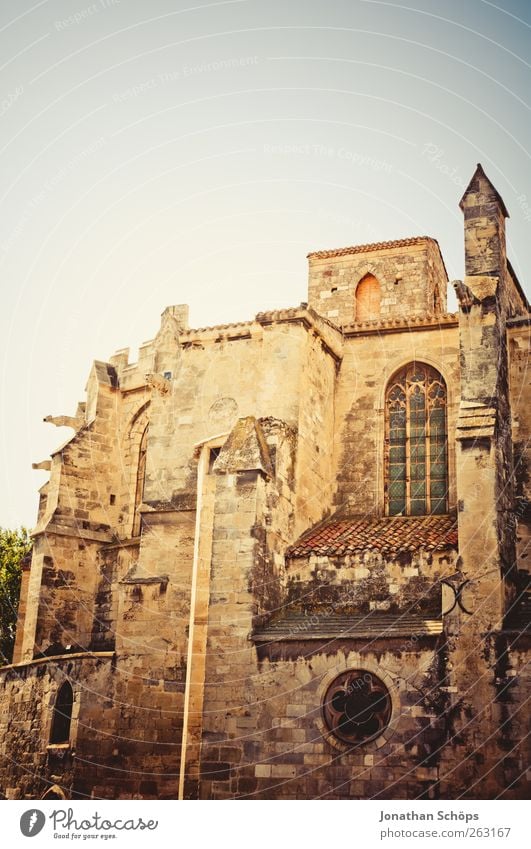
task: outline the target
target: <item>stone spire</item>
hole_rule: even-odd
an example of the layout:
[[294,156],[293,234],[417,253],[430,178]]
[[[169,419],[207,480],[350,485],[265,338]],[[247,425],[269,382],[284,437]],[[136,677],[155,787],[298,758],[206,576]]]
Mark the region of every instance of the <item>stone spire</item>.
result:
[[505,225],[505,218],[510,217],[504,202],[479,163],[459,203],[465,219],[465,272],[467,276],[482,275],[500,275],[501,270],[506,268]]

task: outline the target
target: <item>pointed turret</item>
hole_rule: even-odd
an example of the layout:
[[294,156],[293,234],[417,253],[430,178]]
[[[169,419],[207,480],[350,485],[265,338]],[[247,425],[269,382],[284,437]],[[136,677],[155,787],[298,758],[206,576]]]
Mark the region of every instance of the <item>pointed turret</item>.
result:
[[496,189],[486,175],[479,163],[459,204],[465,218],[465,272],[467,276],[484,275],[493,275],[501,278],[505,275],[506,267],[505,220],[509,215],[503,200]]
[[460,208],[464,211],[468,207],[477,205],[479,201],[496,203],[500,208],[505,217],[510,217],[505,205],[503,199],[485,173],[482,165],[478,163],[475,171],[459,203]]
[[[501,197],[479,164],[459,204],[465,217],[465,279],[455,285],[459,303],[461,387],[460,408],[456,431],[457,443],[457,484],[460,495],[458,516],[460,548],[463,552],[463,569],[473,582],[477,592],[478,622],[483,617],[483,629],[501,627],[514,561],[514,542],[511,417],[508,377],[506,320],[512,308],[513,285],[508,274],[505,246],[505,218],[509,215]],[[478,526],[477,517],[480,512],[484,519]]]

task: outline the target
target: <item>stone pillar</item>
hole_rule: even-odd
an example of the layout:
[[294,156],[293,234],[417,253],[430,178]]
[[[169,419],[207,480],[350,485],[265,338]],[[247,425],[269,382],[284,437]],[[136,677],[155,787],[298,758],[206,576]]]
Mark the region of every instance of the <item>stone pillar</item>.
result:
[[494,584],[486,595],[483,579],[481,622],[490,629],[501,627],[505,608],[504,585],[510,586],[514,562],[514,508],[512,442],[506,328],[509,288],[505,241],[505,218],[508,214],[502,200],[479,164],[460,204],[465,218],[465,281],[456,285],[460,308],[461,401],[457,429],[457,472],[460,554],[474,576],[486,576],[492,570]]
[[500,788],[497,764],[500,755],[494,742],[500,721],[499,707],[496,702],[495,641],[492,635],[503,627],[506,588],[514,566],[514,532],[511,473],[512,469],[510,408],[509,404],[505,290],[507,274],[505,252],[505,205],[479,165],[460,204],[465,216],[466,278],[455,285],[459,303],[461,393],[456,435],[456,461],[460,568],[459,617],[447,626],[449,657],[449,689],[451,700],[447,718],[452,737],[443,755],[441,796],[460,793],[478,796],[478,785],[486,798]]
[[17,662],[29,661],[33,659],[34,654],[39,611],[39,605],[43,570],[48,549],[45,537],[40,545],[35,542],[30,571],[26,585],[26,601],[22,635],[20,638],[17,630]]
[[[207,798],[231,797],[255,784],[253,763],[246,768],[241,765],[243,742],[257,723],[245,706],[252,684],[248,677],[255,663],[255,648],[249,637],[257,607],[252,587],[261,545],[259,529],[263,524],[265,482],[272,474],[271,462],[266,441],[259,425],[252,416],[238,420],[215,461],[210,463],[207,455],[202,457],[204,473],[201,491],[200,519],[197,526],[197,560],[190,624],[191,649],[189,656],[181,780],[185,799],[198,794]],[[234,747],[211,742],[225,738],[231,725],[241,739]]]
[[208,474],[209,469],[210,447],[204,445],[199,456],[195,538],[190,603],[190,617],[188,629],[188,644],[184,701],[179,784],[179,799],[196,798],[198,792],[203,710],[210,582],[216,477]]

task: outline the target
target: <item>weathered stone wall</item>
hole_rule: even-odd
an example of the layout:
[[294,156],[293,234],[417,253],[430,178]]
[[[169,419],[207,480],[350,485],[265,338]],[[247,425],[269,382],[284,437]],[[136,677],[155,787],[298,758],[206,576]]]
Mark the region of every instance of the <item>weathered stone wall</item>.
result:
[[337,383],[335,412],[334,475],[336,490],[334,501],[336,508],[347,508],[351,514],[384,516],[384,395],[388,381],[400,367],[415,360],[428,363],[441,372],[447,386],[448,459],[449,469],[449,510],[456,508],[455,456],[454,451],[456,422],[459,402],[459,364],[458,355],[459,341],[456,321],[446,323],[434,323],[425,328],[413,329],[408,324],[400,328],[383,326],[370,332],[349,335],[345,340],[343,357]]
[[[506,267],[503,201],[479,171],[464,196],[467,278],[458,288],[460,318],[446,314],[446,273],[436,241],[424,238],[310,254],[309,306],[258,314],[253,322],[189,330],[185,306],[165,309],[156,338],[142,346],[135,364],[124,349],[91,369],[85,401],[72,419],[56,418],[73,426],[76,434],[52,457],[50,482],[43,487],[31,571],[25,575],[15,656],[27,664],[0,671],[5,685],[0,730],[4,751],[0,790],[10,797],[38,798],[51,783],[64,787],[67,795],[109,798],[385,798],[522,797],[523,787],[527,646],[517,627],[508,628],[507,604],[514,596],[514,518],[518,519],[519,571],[527,567],[530,411],[525,396],[529,326],[521,317],[526,305],[512,269]],[[427,362],[441,373],[447,385],[449,508],[459,516],[459,549],[383,556],[373,550],[337,557],[285,558],[287,549],[308,529],[339,509],[341,515],[384,516],[384,391],[394,372],[411,361]],[[391,725],[378,739],[350,749],[332,738],[323,724],[322,699],[332,679],[345,669],[366,669],[383,680],[392,695]],[[331,613],[400,615],[412,611],[435,624],[416,634],[327,639],[298,632],[285,641],[256,638],[270,616],[289,610],[305,611],[323,620]],[[48,750],[52,698],[67,675],[76,691],[70,747]],[[361,322],[356,310],[356,286],[367,273],[378,279],[378,317]],[[140,451],[147,445],[145,482],[138,473]],[[57,657],[67,647],[89,650],[80,656]],[[33,660],[43,650],[56,657]]]
[[[27,665],[5,667],[0,670],[0,681],[3,693],[0,729],[3,751],[0,785],[0,793],[7,798],[41,798],[49,787],[58,784],[69,798],[74,786],[77,769],[84,771],[85,759],[94,758],[94,751],[85,745],[85,731],[93,722],[97,726],[108,718],[101,709],[104,703],[110,704],[113,690],[112,669],[112,657],[108,655],[73,656],[37,661]],[[74,692],[71,746],[50,746],[49,742],[53,711],[57,691],[64,681],[70,681]],[[112,721],[108,727],[109,736],[113,731]]]
[[[273,475],[261,473],[235,456],[232,463],[221,454],[219,470],[232,469],[232,474],[218,474],[215,496],[205,673],[200,788],[192,781],[187,784],[188,795],[201,794],[205,776],[225,771],[226,761],[219,761],[218,752],[209,753],[210,742],[224,736],[225,723],[244,736],[261,721],[254,708],[257,702],[253,669],[256,663],[254,646],[248,638],[260,616],[283,604],[285,579],[282,554],[296,535],[330,511],[332,477],[331,450],[334,422],[334,394],[337,359],[314,333],[307,337],[298,393],[299,407],[295,429],[291,432],[282,425],[280,442],[272,443],[271,418],[263,422],[266,437],[275,449]],[[254,787],[253,767],[249,767],[240,786],[242,793],[249,779]],[[257,746],[245,746],[248,758],[257,753]]]
[[[245,683],[232,666],[233,677],[218,677],[215,684],[216,698],[211,704],[204,735],[201,791],[201,798],[266,798],[285,799],[396,798],[437,797],[438,749],[445,737],[444,698],[440,698],[436,641],[414,637],[372,642],[335,641],[320,645],[309,641],[259,647],[257,653],[240,654],[240,662],[246,666]],[[360,747],[352,748],[326,738],[320,707],[327,687],[333,678],[345,669],[371,670],[385,683],[391,693],[393,704],[391,723],[384,737]]]
[[283,601],[286,582],[285,551],[292,540],[296,538],[296,514],[295,469],[297,450],[297,434],[296,430],[275,419],[261,419],[259,423],[267,442],[275,477],[266,491],[266,501],[264,509],[264,525],[256,530],[262,546],[258,560],[253,571],[252,590],[258,607],[256,612],[260,615],[278,610]]
[[28,599],[24,621],[20,626],[24,633],[16,659],[28,660],[40,652],[52,650],[59,654],[68,644],[85,648],[90,644],[96,592],[98,550],[101,544],[112,540],[111,525],[120,528],[120,505],[115,494],[120,492],[121,475],[118,430],[120,399],[116,386],[116,376],[112,367],[96,363],[91,372],[88,385],[87,421],[74,424],[79,428],[73,437],[55,453],[52,460],[50,481],[43,499],[36,529],[32,566],[28,584]]
[[381,286],[380,312],[381,318],[409,318],[426,314],[438,315],[446,310],[446,298],[447,276],[437,243],[432,239],[418,238],[391,243],[334,251],[320,251],[309,255],[309,304],[317,312],[340,326],[355,322],[360,319],[356,312],[356,289],[361,280],[368,274],[375,276]]
[[313,611],[319,614],[319,607],[334,609],[338,612],[367,613],[374,610],[389,611],[397,614],[415,612],[441,617],[441,580],[454,575],[457,569],[457,552],[452,550],[428,552],[420,550],[413,553],[409,552],[385,556],[375,550],[342,556],[331,556],[313,555],[289,559],[287,565],[287,601],[290,607]]
[[336,419],[335,399],[337,360],[323,348],[323,344],[318,337],[309,335],[299,381],[299,411],[297,425],[297,454],[295,474],[295,491],[296,503],[294,532],[297,536],[312,525],[318,522],[332,510],[333,478],[333,450]]
[[[195,446],[203,441],[226,435],[238,419],[248,415],[277,418],[293,427],[298,427],[301,385],[309,368],[307,343],[308,329],[305,309],[265,315],[260,322],[194,331],[183,331],[179,337],[181,352],[178,365],[164,392],[153,390],[151,404],[146,487],[144,494],[145,504],[155,507],[163,502],[179,506],[195,497],[196,471]],[[118,370],[120,384],[128,385],[133,381],[131,365]],[[334,331],[339,344],[340,336]]]
[[514,786],[513,793],[516,798],[527,798],[529,758],[529,701],[531,697],[531,677],[529,664],[530,637],[513,633],[497,637],[492,648],[492,652],[496,677],[496,697],[499,738],[496,739],[497,747],[491,758],[491,763],[496,763],[497,778],[500,785],[506,787]]
[[[529,638],[507,632],[486,634],[477,628],[475,646],[469,636],[465,613],[459,611],[455,619],[462,621],[454,633],[450,628],[447,638],[446,650],[451,664],[446,682],[449,699],[447,712],[451,720],[451,738],[440,753],[441,798],[489,798],[525,799],[529,793],[526,775],[529,753],[528,735],[526,726],[530,685],[528,664]],[[466,674],[467,686],[462,683]],[[467,604],[473,600],[469,594]]]
[[265,491],[266,483],[261,472],[243,470],[234,474],[220,475],[217,481],[212,546],[212,557],[205,659],[205,681],[201,737],[202,741],[200,773],[202,785],[190,787],[187,794],[195,796],[201,789],[204,779],[227,772],[226,763],[210,752],[210,742],[227,738],[227,727],[233,728],[236,735],[246,736],[249,728],[254,728],[257,719],[253,675],[253,670],[256,665],[254,647],[249,638],[258,609],[252,589],[255,573],[264,556],[263,535],[258,532],[264,525]]
[[531,407],[529,401],[531,374],[529,354],[531,329],[527,320],[518,326],[511,326],[508,331],[510,367],[510,391],[512,414],[512,429],[515,478],[515,513],[517,526],[516,533],[516,544],[518,569],[527,573],[531,573],[531,559],[530,555],[531,537]]
[[[1,776],[0,793],[8,798],[41,798],[49,787],[57,784],[67,798],[177,798],[182,718],[182,701],[183,683],[178,674],[152,666],[150,678],[133,658],[115,659],[111,653],[65,656],[2,669],[0,676],[9,709],[0,714],[0,732],[4,749]],[[54,699],[64,680],[70,681],[75,692],[70,745],[49,745]]]
[[38,618],[36,625],[34,646],[27,644],[25,659],[36,656],[41,652],[62,653],[67,646],[77,646],[82,650],[89,648],[91,639],[96,591],[98,553],[100,545],[70,536],[50,534],[36,545],[35,557],[39,557],[39,551],[46,550],[43,559],[39,597]]
[[[83,722],[80,739],[84,753],[84,762],[76,766],[74,792],[81,796],[93,796],[97,798],[177,798],[182,720],[182,694],[185,686],[180,669],[165,667],[159,657],[149,669],[133,654],[117,658],[112,681],[89,706],[82,705],[80,717]],[[150,593],[145,593],[148,604],[153,600]]]

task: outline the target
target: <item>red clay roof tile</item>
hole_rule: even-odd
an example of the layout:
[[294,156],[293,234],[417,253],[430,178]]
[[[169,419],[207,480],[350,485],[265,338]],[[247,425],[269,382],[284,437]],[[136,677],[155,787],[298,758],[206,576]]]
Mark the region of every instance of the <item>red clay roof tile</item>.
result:
[[433,242],[439,247],[436,240],[427,236],[418,236],[416,237],[410,237],[389,241],[350,246],[341,248],[315,251],[308,254],[306,258],[329,258],[357,253],[379,251],[377,250],[391,249],[411,246],[428,242]]
[[370,518],[358,517],[330,520],[306,532],[287,552],[287,557],[305,557],[311,554],[324,555],[341,555],[370,550],[386,553],[412,552],[420,549],[431,550],[439,550],[458,547],[457,517],[449,515],[439,516]]

